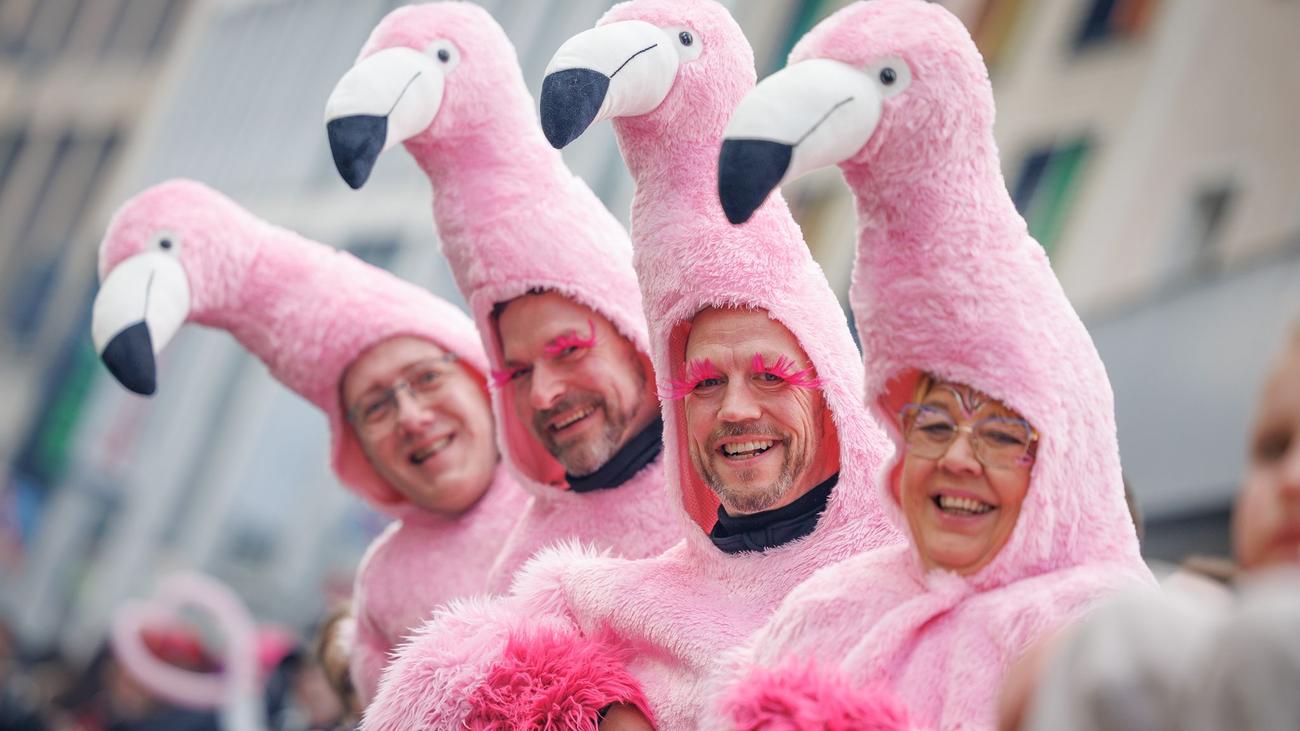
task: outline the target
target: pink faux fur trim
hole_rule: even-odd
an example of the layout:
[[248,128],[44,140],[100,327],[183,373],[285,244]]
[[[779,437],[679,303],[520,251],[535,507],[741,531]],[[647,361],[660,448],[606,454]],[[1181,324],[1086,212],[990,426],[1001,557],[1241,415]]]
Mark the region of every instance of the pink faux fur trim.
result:
[[502,657],[489,671],[484,683],[477,688],[470,700],[471,712],[466,721],[466,728],[497,731],[535,729],[540,731],[594,728],[598,712],[611,704],[620,703],[634,705],[649,718],[648,705],[639,685],[625,667],[626,653],[607,643],[547,628],[521,631],[511,636]]
[[878,684],[862,689],[853,688],[840,674],[819,671],[813,663],[792,663],[775,670],[760,668],[752,672],[724,701],[723,710],[725,716],[733,721],[735,731],[904,731],[911,728],[906,710],[888,688]]

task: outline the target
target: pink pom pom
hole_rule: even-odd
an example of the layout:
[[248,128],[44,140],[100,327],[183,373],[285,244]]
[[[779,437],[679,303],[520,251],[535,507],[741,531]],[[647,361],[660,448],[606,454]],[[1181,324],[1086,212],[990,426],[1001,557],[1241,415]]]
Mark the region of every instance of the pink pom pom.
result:
[[732,720],[736,731],[906,731],[910,726],[906,709],[883,683],[860,688],[854,687],[839,674],[819,671],[810,663],[789,665],[775,670],[759,668],[749,674],[724,701],[723,713]]
[[516,633],[510,638],[502,658],[489,672],[483,684],[477,688],[470,699],[471,712],[466,720],[467,728],[484,731],[530,730],[547,731],[594,728],[598,712],[614,703],[634,705],[648,718],[652,717],[638,682],[625,669],[626,654],[611,644],[549,629]]

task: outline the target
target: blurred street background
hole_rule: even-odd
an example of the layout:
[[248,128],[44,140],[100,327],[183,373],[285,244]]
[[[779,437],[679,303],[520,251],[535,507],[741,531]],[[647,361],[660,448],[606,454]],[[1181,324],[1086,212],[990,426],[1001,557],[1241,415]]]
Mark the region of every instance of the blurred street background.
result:
[[[339,487],[328,468],[324,417],[278,384],[226,334],[186,327],[161,357],[158,395],[141,399],[117,385],[99,363],[90,340],[90,304],[97,287],[96,248],[112,211],[134,192],[171,177],[194,177],[228,194],[260,217],[356,254],[459,302],[432,232],[429,183],[404,153],[383,156],[363,197],[345,186],[333,168],[322,119],[325,99],[378,20],[398,3],[379,0],[0,0],[0,615],[23,649],[85,661],[101,646],[109,614],[122,599],[144,593],[163,572],[196,567],[236,587],[260,619],[307,632],[332,600],[347,596],[357,560],[384,522]],[[1146,521],[1145,553],[1174,562],[1190,554],[1227,554],[1227,512],[1243,470],[1248,424],[1265,367],[1300,312],[1300,6],[1294,0],[953,0],[946,4],[970,26],[990,68],[998,103],[997,134],[1008,187],[1097,342],[1115,388],[1124,470]],[[568,36],[592,26],[609,0],[482,0],[514,41],[534,95],[551,54]],[[814,254],[841,295],[847,290],[855,231],[853,203],[834,170],[786,188]],[[752,41],[760,78],[780,68],[793,43],[844,0],[731,0],[727,3]],[[599,125],[564,152],[570,165],[625,222],[633,189],[608,125]]]

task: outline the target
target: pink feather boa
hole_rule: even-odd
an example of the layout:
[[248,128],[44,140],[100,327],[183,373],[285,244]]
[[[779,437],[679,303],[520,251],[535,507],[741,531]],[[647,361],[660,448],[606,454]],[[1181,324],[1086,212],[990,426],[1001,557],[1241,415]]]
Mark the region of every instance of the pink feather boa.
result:
[[877,684],[863,690],[855,688],[840,674],[821,671],[812,663],[793,663],[776,670],[757,668],[723,701],[723,714],[733,722],[734,731],[905,731],[911,727],[906,710],[887,687]]
[[530,730],[556,731],[594,727],[598,712],[611,704],[621,703],[636,706],[648,718],[652,717],[639,683],[625,669],[626,653],[612,644],[546,628],[512,634],[500,662],[496,663],[470,699],[471,712],[466,720],[466,728],[482,731]]

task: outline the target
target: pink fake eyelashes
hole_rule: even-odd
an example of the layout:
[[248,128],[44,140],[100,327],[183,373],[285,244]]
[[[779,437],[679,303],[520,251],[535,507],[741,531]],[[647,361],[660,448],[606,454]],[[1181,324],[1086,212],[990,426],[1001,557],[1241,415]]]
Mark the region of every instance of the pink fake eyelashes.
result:
[[754,354],[752,362],[752,367],[755,373],[766,373],[777,377],[783,380],[789,385],[804,388],[819,388],[822,384],[821,380],[813,375],[813,369],[811,365],[800,370],[795,370],[795,363],[785,355],[779,356],[772,365],[766,365],[760,354]]
[[[588,349],[594,347],[596,343],[596,338],[594,322],[588,318],[588,333],[584,338],[572,332],[565,333],[558,336],[544,346],[543,353],[549,358],[555,358],[560,357],[575,349]],[[521,371],[526,370],[528,366],[521,366],[504,370],[490,370],[491,387],[499,389],[505,386],[515,379]]]
[[557,337],[544,347],[545,354],[551,357],[559,356],[571,348],[588,349],[594,347],[596,340],[594,322],[589,318],[587,322],[589,328],[587,337],[581,337],[572,332],[563,334]]
[[[814,376],[812,366],[797,370],[794,362],[786,356],[778,356],[773,364],[766,364],[760,354],[755,354],[751,362],[752,371],[756,374],[769,374],[782,380],[786,385],[803,388],[820,388],[822,381]],[[661,397],[671,400],[680,400],[693,391],[704,381],[712,379],[720,379],[724,376],[709,359],[695,359],[688,363],[684,379],[671,381],[669,393]]]
[[721,373],[709,359],[695,359],[688,363],[684,378],[680,380],[673,379],[670,383],[670,389],[668,394],[660,397],[670,400],[680,400],[693,391],[702,381],[722,377]]
[[499,389],[510,383],[521,369],[520,367],[507,370],[496,370],[494,369],[490,371],[490,378],[493,388]]

